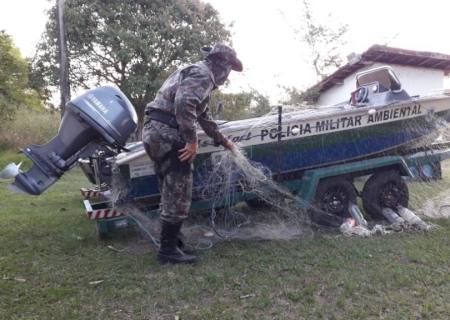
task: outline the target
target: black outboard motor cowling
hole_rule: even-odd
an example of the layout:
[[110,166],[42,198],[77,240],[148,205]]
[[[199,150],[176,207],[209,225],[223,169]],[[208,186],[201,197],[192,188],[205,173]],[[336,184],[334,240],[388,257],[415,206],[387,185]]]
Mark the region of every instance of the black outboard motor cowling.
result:
[[63,173],[72,168],[79,158],[90,156],[101,145],[105,144],[113,148],[123,148],[128,138],[137,129],[137,116],[134,108],[124,94],[117,88],[106,86],[88,91],[68,103],[57,135],[45,145],[31,145],[20,151],[33,161],[33,166],[28,172],[20,173],[15,177],[15,182],[9,187],[14,191],[34,195],[39,195],[57,181]]

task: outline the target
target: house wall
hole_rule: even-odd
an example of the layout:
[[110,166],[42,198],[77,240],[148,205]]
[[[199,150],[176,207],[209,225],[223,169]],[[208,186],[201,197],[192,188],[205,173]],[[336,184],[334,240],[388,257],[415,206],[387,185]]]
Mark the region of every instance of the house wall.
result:
[[[396,74],[402,84],[402,86],[411,96],[416,95],[423,95],[429,93],[434,90],[444,89],[444,71],[436,69],[422,68],[410,66],[394,65],[390,65]],[[356,89],[356,73],[347,77],[342,84],[335,85],[321,94],[318,100],[318,105],[330,105],[350,100],[350,93]],[[374,64],[358,71],[359,72],[376,67],[384,66],[387,64],[375,63]]]

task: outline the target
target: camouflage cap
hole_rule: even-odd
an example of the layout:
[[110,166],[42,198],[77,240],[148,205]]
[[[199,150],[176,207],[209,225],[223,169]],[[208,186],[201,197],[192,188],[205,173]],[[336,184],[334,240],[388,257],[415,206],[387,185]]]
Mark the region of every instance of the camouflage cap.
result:
[[218,43],[211,47],[203,47],[201,50],[205,58],[216,56],[220,56],[221,58],[226,59],[231,63],[232,69],[232,70],[240,72],[244,69],[242,63],[237,57],[236,53],[234,49],[222,43]]

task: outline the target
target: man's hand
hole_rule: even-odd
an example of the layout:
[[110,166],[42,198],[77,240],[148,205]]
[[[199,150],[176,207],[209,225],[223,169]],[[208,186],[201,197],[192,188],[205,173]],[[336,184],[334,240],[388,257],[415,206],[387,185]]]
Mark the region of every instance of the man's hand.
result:
[[236,145],[231,141],[227,139],[226,139],[224,143],[223,144],[224,148],[230,150],[232,152],[234,152],[236,148]]
[[179,150],[179,160],[182,162],[187,161],[191,164],[194,160],[198,152],[198,143],[186,143],[185,147]]

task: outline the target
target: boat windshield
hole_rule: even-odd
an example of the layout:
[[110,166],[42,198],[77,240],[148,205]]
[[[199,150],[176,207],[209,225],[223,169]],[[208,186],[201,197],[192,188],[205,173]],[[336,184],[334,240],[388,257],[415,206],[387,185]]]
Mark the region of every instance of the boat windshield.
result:
[[383,67],[377,68],[366,71],[359,73],[356,77],[356,81],[357,87],[365,86],[366,85],[377,82],[381,86],[388,90],[397,91],[401,89],[401,84],[394,72],[390,67],[385,66]]

